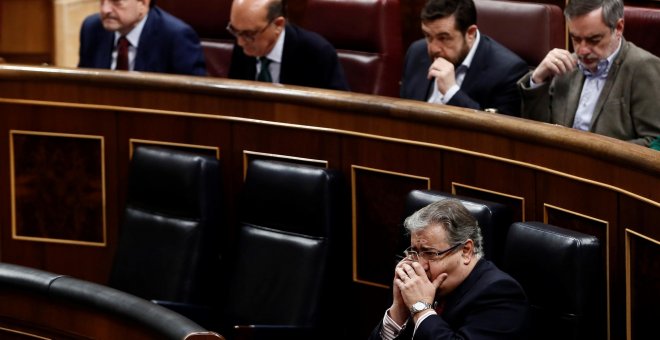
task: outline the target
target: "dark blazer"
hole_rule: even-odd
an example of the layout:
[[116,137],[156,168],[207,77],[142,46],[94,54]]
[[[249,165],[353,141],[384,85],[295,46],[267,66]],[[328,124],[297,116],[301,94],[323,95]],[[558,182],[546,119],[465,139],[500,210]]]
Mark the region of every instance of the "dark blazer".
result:
[[[657,82],[660,78],[660,58],[624,40],[619,53],[614,60],[594,110],[590,132],[599,134],[645,146],[649,146],[652,140],[660,135],[660,118],[658,102],[660,95],[660,86]],[[577,68],[575,70],[533,89],[528,88],[532,71],[519,81],[523,101],[523,117],[572,128],[585,77]]]
[[[528,315],[528,303],[525,293],[517,281],[497,268],[492,262],[481,259],[462,284],[446,297],[442,315],[430,315],[419,326],[415,334],[415,340],[432,339],[436,340],[461,338],[466,339],[524,339],[526,334]],[[405,328],[396,339],[403,340],[412,339],[415,324],[410,318]],[[371,333],[370,340],[380,340],[382,321]]]
[[[348,90],[349,88],[335,49],[326,39],[316,33],[305,30],[292,24],[287,24],[285,28],[286,32],[282,55],[282,61],[280,73],[280,83],[285,84],[340,90]],[[243,53],[243,49],[235,43],[228,78],[248,80],[256,80],[256,58],[247,56]]]
[[[447,104],[457,106],[482,110],[493,107],[499,113],[515,116],[520,116],[521,99],[517,89],[517,82],[529,69],[527,64],[518,56],[486,35],[480,33],[480,41],[475,52],[471,65],[466,74],[460,89]],[[411,44],[406,54],[400,96],[404,98],[425,101],[430,97],[433,87],[433,79],[427,79],[428,70],[432,63],[427,51],[427,44],[424,38]]]
[[[206,75],[206,70],[202,48],[198,37],[194,30],[182,21],[154,5],[150,10],[142,32],[139,39],[139,44],[136,56],[134,70],[141,71],[178,74],[201,75]],[[114,46],[114,33],[104,29],[99,14],[94,14],[87,17],[83,22],[80,34],[80,50],[78,67],[85,68],[99,68],[110,69],[112,60],[112,53]]]

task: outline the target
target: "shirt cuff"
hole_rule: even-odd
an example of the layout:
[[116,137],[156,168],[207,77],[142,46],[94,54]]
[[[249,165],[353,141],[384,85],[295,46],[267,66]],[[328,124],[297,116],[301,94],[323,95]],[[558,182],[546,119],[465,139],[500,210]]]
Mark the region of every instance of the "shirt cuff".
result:
[[460,89],[460,87],[456,84],[453,85],[453,86],[449,88],[442,98],[441,101],[443,104],[447,104],[452,98]]
[[403,326],[398,325],[389,315],[389,308],[385,313],[383,320],[383,326],[380,333],[382,340],[392,340],[399,335],[402,330],[405,329],[405,322]]

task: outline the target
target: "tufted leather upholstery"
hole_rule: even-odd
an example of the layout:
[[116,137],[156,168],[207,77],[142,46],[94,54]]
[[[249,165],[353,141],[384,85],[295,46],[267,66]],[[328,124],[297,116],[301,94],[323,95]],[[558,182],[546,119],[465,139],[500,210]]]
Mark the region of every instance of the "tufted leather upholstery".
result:
[[351,90],[355,92],[388,96],[398,97],[403,59],[400,10],[399,0],[364,0],[360,1],[340,0],[308,0],[302,19],[301,26],[324,36],[336,48]]
[[538,3],[482,0],[474,0],[477,12],[477,25],[481,32],[489,36],[519,55],[532,68],[539,64],[548,52],[554,48],[567,48],[567,43],[565,29],[565,21],[561,8],[555,5]]
[[[339,236],[350,243],[350,229],[347,219],[347,198],[344,193],[345,185],[340,171],[275,161],[263,160],[253,160],[249,164],[241,199],[240,225],[233,269],[227,277],[231,279],[227,301],[220,304],[226,309],[225,317],[236,325],[263,325],[273,325],[298,329],[303,333],[287,334],[286,338],[300,337],[317,339],[325,335],[313,331],[322,327],[324,311],[330,313],[330,295],[326,287],[332,287],[333,291],[341,291],[342,285],[350,283],[350,258],[344,258],[342,254],[351,254],[345,248],[341,255],[337,248],[340,244]],[[272,329],[262,335],[269,339],[282,338],[281,330]],[[343,276],[338,272],[344,270],[348,270]]]
[[405,209],[406,217],[411,215],[416,211],[434,202],[449,198],[454,198],[460,200],[463,204],[477,220],[482,232],[485,258],[493,261],[499,265],[502,256],[504,243],[509,225],[512,223],[512,210],[501,204],[477,199],[454,195],[438,191],[428,190],[413,190],[407,196]]
[[522,286],[526,292],[531,306],[531,328],[530,339],[606,339],[605,306],[606,296],[603,284],[606,280],[604,276],[604,261],[599,240],[593,236],[562,228],[537,222],[513,223],[508,234],[502,268],[515,278]]
[[660,25],[660,9],[654,8],[646,8],[630,6],[624,6],[624,37],[638,46],[660,57]]
[[225,30],[230,18],[231,0],[187,0],[183,1],[171,0],[158,0],[158,6],[187,23],[195,30],[200,38],[204,52],[207,69],[210,76],[219,77],[227,77],[234,43],[234,37]]
[[219,196],[219,178],[218,162],[215,158],[166,148],[143,146],[138,146],[135,150],[130,166],[127,203],[116,255],[110,278],[110,286],[147,299],[192,302],[201,292],[202,282],[209,282],[204,273],[209,273],[209,267],[214,256],[211,252],[211,243],[216,241],[218,229],[217,215]]

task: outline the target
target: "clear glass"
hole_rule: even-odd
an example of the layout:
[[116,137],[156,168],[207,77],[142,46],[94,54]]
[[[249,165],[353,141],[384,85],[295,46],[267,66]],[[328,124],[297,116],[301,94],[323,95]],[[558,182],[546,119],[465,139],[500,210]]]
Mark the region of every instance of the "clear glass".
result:
[[456,249],[465,243],[460,243],[456,244],[445,250],[440,251],[436,250],[427,250],[419,252],[409,248],[404,251],[404,255],[406,259],[413,261],[418,262],[420,257],[425,260],[430,262],[438,260],[441,256],[450,252]]

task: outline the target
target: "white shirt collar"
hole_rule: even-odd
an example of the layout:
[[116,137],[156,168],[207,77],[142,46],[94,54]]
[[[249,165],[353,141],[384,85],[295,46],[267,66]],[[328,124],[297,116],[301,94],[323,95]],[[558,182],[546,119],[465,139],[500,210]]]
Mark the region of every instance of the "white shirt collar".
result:
[[463,61],[461,65],[464,65],[468,70],[470,66],[475,54],[480,41],[480,34],[478,29],[476,32],[476,37],[474,42],[468,54]]
[[275,44],[271,51],[265,56],[272,61],[277,63],[281,63],[282,59],[283,47],[285,37],[286,29],[283,29],[278,38],[278,39]]

